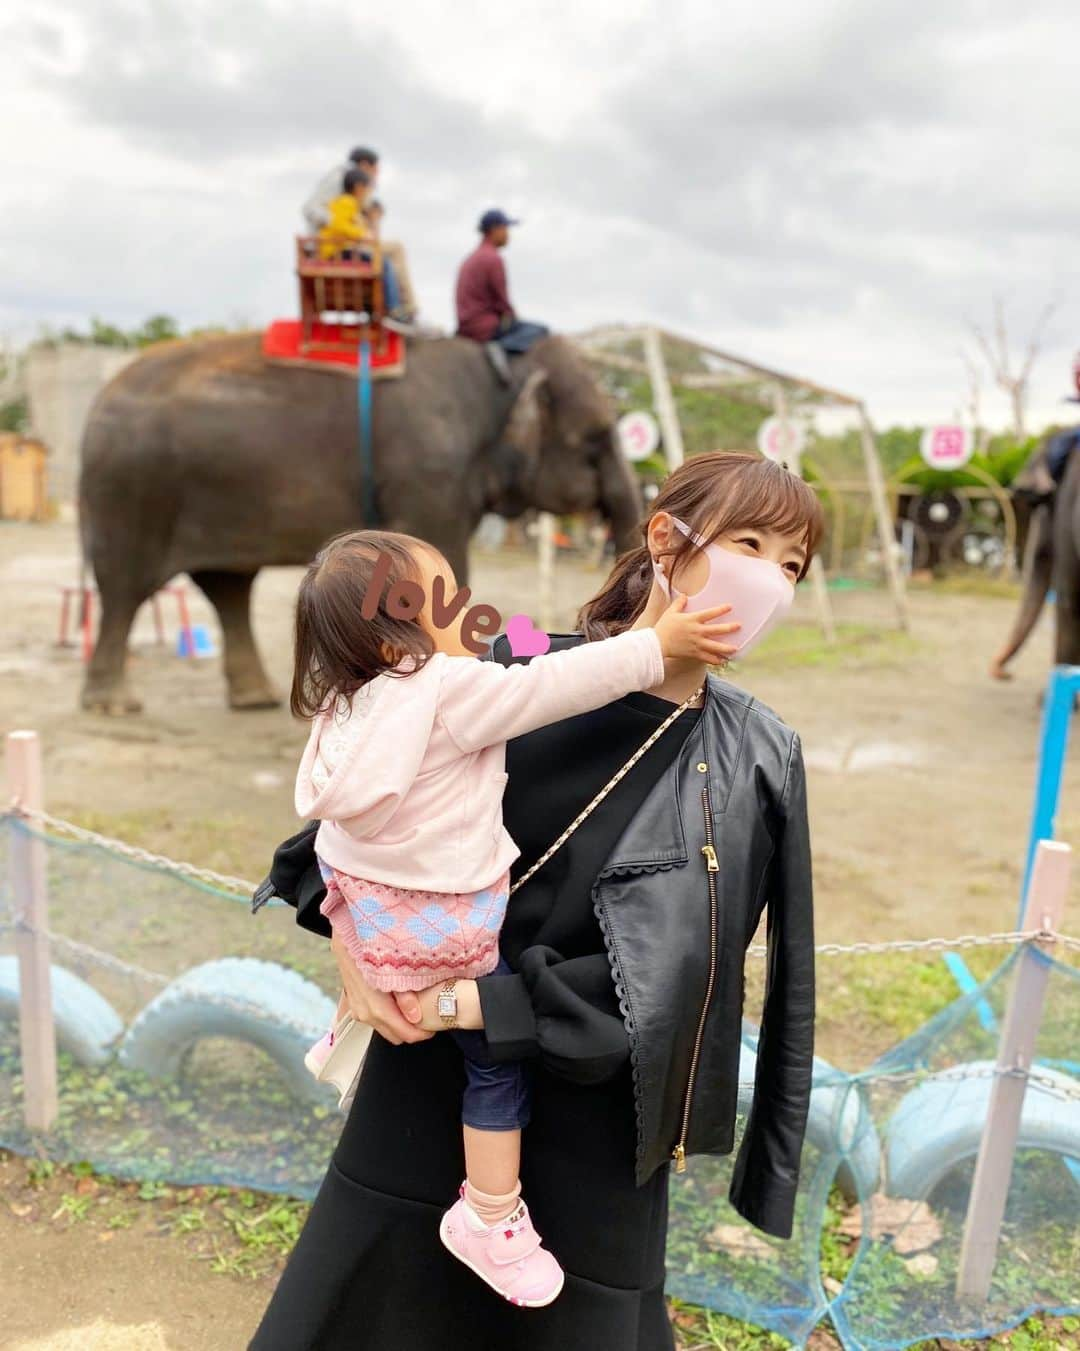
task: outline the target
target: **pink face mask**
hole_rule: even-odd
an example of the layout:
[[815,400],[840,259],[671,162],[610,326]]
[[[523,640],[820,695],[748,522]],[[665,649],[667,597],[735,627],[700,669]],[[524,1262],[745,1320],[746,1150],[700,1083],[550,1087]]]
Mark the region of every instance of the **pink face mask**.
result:
[[[717,544],[707,544],[702,537],[677,518],[671,517],[675,526],[708,555],[709,574],[703,588],[687,599],[687,611],[693,611],[730,603],[734,609],[716,622],[739,622],[742,628],[724,638],[742,654],[758,643],[785,615],[794,598],[794,585],[777,562],[730,551]],[[654,560],[654,574],[664,594],[670,598],[672,593],[668,579]]]

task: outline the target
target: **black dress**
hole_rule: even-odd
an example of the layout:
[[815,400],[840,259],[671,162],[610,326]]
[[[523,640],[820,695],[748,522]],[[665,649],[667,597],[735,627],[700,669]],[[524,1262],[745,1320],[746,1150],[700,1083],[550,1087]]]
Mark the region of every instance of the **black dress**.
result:
[[[393,1047],[375,1037],[353,1106],[323,1186],[253,1342],[254,1351],[596,1351],[671,1351],[673,1340],[663,1297],[668,1177],[664,1168],[640,1189],[634,1185],[635,1123],[626,1036],[590,894],[593,880],[630,818],[676,754],[699,713],[685,711],[559,852],[511,899],[500,945],[515,975],[485,977],[479,985],[488,1039],[495,1056],[528,1056],[534,1068],[533,1116],[523,1140],[522,1187],[539,1231],[568,1274],[562,1295],[546,1309],[520,1309],[507,1304],[442,1248],[437,1233],[439,1218],[455,1197],[464,1171],[459,1113],[464,1078],[460,1053],[446,1035],[415,1046]],[[600,710],[541,729],[508,744],[505,823],[523,852],[512,873],[519,877],[672,710],[670,702],[635,693]]]

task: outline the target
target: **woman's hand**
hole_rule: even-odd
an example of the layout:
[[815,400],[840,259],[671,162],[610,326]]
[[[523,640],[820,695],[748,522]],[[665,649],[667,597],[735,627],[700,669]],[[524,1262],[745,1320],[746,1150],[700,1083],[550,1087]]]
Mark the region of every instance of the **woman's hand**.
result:
[[[393,996],[400,1012],[409,1022],[430,1032],[445,1030],[445,1025],[437,1013],[437,999],[446,982],[440,982],[418,992],[401,992]],[[481,1029],[484,1025],[477,984],[475,980],[457,980],[455,985],[458,1007],[457,1026],[464,1030]]]
[[384,1039],[394,1045],[420,1042],[430,1038],[432,1031],[416,1025],[404,1016],[392,995],[375,990],[364,981],[341,940],[335,935],[331,941],[331,948],[338,965],[349,1009],[357,1020],[369,1025]]
[[691,659],[707,664],[725,664],[738,650],[736,646],[720,641],[721,636],[736,632],[741,626],[738,622],[716,623],[717,618],[733,610],[729,604],[686,613],[687,598],[681,594],[671,601],[654,626],[665,661]]

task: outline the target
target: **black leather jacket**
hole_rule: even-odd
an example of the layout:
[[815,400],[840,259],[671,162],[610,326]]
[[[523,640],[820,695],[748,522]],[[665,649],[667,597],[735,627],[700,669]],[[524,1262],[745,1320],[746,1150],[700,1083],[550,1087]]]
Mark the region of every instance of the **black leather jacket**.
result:
[[[595,881],[593,895],[630,1044],[637,1123],[636,1175],[640,1185],[665,1163],[693,1154],[728,1154],[733,1149],[743,1005],[745,951],[767,910],[767,981],[752,1107],[734,1168],[729,1197],[737,1211],[762,1230],[785,1238],[790,1235],[812,1076],[814,1001],[812,885],[804,771],[799,738],[766,708],[738,687],[710,676],[705,706],[683,748],[631,819]],[[329,932],[316,907],[324,891],[314,859],[314,824],[279,848],[271,877],[256,894],[256,901],[277,891],[295,904],[305,927]]]
[[730,1197],[737,1211],[763,1231],[789,1237],[812,1078],[814,1011],[814,952],[811,866],[804,772],[799,738],[771,712],[739,688],[710,676],[703,713],[675,761],[635,814],[597,878],[593,894],[631,1044],[638,1134],[636,1169],[639,1184],[667,1161],[695,1153],[728,1154],[733,1148],[747,948],[767,908],[767,982],[752,1108],[734,1168]]

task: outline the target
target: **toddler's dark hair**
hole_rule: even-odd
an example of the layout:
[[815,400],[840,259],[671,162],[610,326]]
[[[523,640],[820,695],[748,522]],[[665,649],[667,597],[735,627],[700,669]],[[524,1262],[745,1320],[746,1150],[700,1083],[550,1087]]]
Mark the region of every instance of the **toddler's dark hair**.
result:
[[342,186],[342,194],[352,194],[357,185],[369,186],[371,180],[370,175],[364,170],[357,168],[351,168],[343,175]]
[[331,706],[338,695],[348,700],[361,686],[408,657],[414,658],[413,670],[423,666],[435,649],[432,638],[415,619],[400,619],[387,614],[381,602],[372,620],[363,619],[360,610],[381,553],[389,556],[391,565],[386,582],[386,593],[397,581],[421,581],[415,551],[424,550],[437,555],[437,551],[423,541],[407,535],[389,531],[363,530],[341,534],[328,542],[309,565],[298,591],[295,621],[294,670],[289,705],[294,716],[309,719]]

